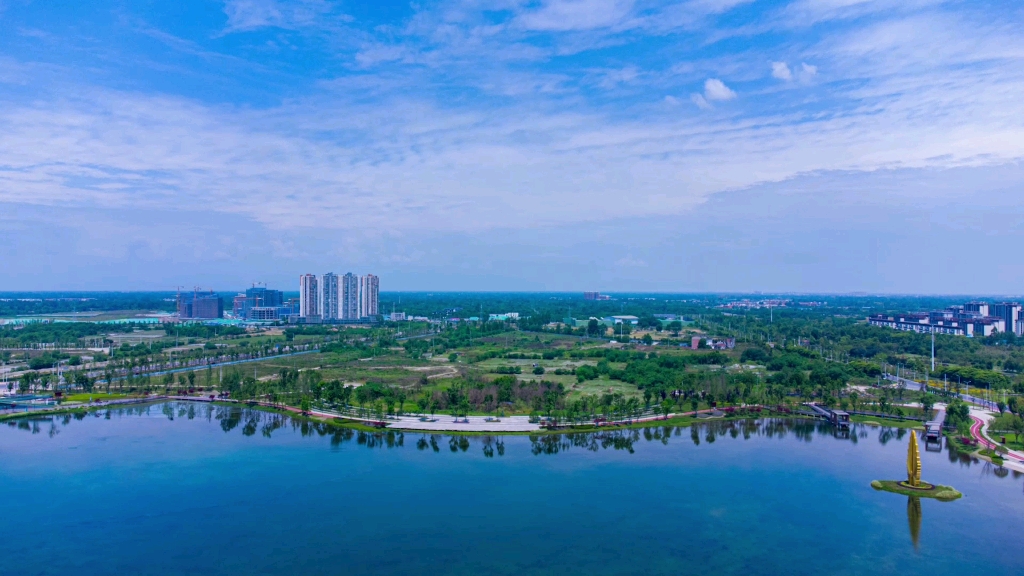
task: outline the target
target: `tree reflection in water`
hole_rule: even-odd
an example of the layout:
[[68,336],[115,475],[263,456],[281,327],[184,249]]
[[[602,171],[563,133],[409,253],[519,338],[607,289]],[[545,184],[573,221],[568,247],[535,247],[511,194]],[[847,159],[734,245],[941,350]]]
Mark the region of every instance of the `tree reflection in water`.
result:
[[[441,443],[446,440],[450,453],[466,453],[477,443],[486,459],[506,455],[506,437],[496,435],[468,436],[455,434],[419,433],[385,430],[369,432],[252,408],[242,405],[218,405],[187,402],[165,402],[160,404],[122,406],[96,411],[47,416],[38,415],[7,421],[9,427],[37,434],[45,430],[51,439],[60,433],[61,428],[89,418],[111,419],[144,416],[180,419],[216,421],[226,434],[239,428],[244,437],[254,437],[258,431],[263,437],[271,438],[277,430],[290,429],[304,437],[329,437],[332,450],[348,444],[370,448],[404,448],[406,434],[416,434],[415,448],[421,451],[441,452]],[[753,437],[780,439],[791,437],[809,443],[816,437],[856,443],[869,436],[872,427],[855,423],[849,431],[838,431],[825,421],[765,418],[744,420],[710,420],[683,427],[665,425],[631,429],[605,429],[587,432],[567,432],[559,434],[533,434],[526,437],[533,455],[553,455],[576,449],[595,451],[611,449],[633,453],[639,442],[659,442],[666,446],[674,436],[682,437],[684,428],[689,428],[690,441],[698,447],[702,439],[710,445],[718,439],[748,440]],[[982,473],[1003,477],[1012,475],[1010,470],[979,460],[970,454],[959,452],[947,441],[944,445],[949,461],[964,466],[981,466]],[[882,427],[878,431],[878,441],[884,445],[893,439],[902,440],[907,433],[907,429]],[[1022,474],[1012,470],[1013,479]]]

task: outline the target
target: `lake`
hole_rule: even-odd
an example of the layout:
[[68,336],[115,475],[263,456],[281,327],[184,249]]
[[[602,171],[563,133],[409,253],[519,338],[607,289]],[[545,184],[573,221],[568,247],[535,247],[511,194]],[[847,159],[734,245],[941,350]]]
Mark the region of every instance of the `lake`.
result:
[[187,403],[167,403],[0,424],[0,537],[2,574],[559,574],[917,574],[1024,574],[1024,477],[936,446],[921,452],[924,480],[956,487],[965,497],[950,503],[873,491],[870,480],[904,478],[908,431],[859,425],[845,438],[818,422],[765,420],[560,436],[458,437],[394,432],[371,434],[313,424],[261,411]]

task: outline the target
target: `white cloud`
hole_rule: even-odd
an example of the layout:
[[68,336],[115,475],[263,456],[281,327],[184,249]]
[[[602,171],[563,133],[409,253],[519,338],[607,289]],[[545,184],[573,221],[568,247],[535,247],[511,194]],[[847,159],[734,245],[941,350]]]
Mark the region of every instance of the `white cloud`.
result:
[[705,90],[704,96],[709,101],[722,101],[732,99],[736,97],[736,93],[728,87],[720,80],[716,78],[706,79],[704,86]]
[[782,80],[788,81],[792,79],[792,73],[786,62],[771,62],[772,73],[772,77]]
[[556,31],[587,30],[610,27],[624,22],[632,11],[634,0],[546,0],[539,9],[524,12],[514,21],[517,27],[529,30],[542,31]]
[[[0,97],[0,203],[175,210],[183,204],[201,205],[213,213],[251,218],[277,230],[368,226],[415,231],[436,229],[479,230],[508,226],[560,225],[626,216],[681,213],[716,193],[823,171],[873,171],[895,167],[939,167],[1000,164],[1024,159],[1024,70],[1015,65],[1024,54],[1024,43],[1011,26],[931,16],[851,24],[801,48],[789,73],[800,81],[827,69],[818,82],[835,81],[811,106],[788,90],[765,101],[747,96],[720,115],[673,107],[686,98],[659,94],[687,94],[694,79],[706,78],[702,92],[688,96],[701,110],[738,96],[719,76],[755,85],[772,54],[793,53],[792,47],[775,46],[680,59],[683,71],[656,70],[626,39],[614,57],[588,53],[582,62],[546,50],[562,32],[529,46],[506,28],[476,26],[471,14],[461,32],[441,31],[445,21],[464,21],[438,15],[423,28],[454,39],[445,55],[437,45],[390,30],[395,53],[376,55],[377,70],[342,71],[336,79],[267,96],[260,106],[203,102],[199,98],[107,90],[71,80],[32,83],[31,99],[9,91]],[[281,4],[236,20],[244,28],[286,17]],[[602,80],[594,70],[612,70],[616,90],[593,90]],[[47,78],[46,73],[18,62],[17,78]],[[493,59],[497,46],[517,53],[516,59]],[[0,58],[0,78],[12,68]]]
[[[224,12],[227,17],[227,21],[225,33],[249,31],[265,27],[294,28],[322,25],[325,17],[336,8],[330,0],[224,0]],[[340,15],[341,20],[350,20],[348,16]]]

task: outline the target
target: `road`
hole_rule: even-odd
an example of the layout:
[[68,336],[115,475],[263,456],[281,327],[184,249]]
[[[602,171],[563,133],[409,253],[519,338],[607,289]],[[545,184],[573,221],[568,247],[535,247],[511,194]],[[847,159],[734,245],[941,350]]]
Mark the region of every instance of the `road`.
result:
[[[921,391],[925,390],[926,384],[903,378],[899,378],[893,375],[889,374],[885,377],[890,381],[898,383],[902,383],[908,388],[906,389]],[[998,410],[997,403],[980,398],[965,394],[956,395],[963,400],[972,403],[994,410]]]

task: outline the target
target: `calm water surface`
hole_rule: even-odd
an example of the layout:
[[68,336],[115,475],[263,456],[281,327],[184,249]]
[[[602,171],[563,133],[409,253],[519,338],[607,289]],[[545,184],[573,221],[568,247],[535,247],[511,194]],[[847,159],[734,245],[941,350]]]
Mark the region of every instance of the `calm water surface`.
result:
[[944,448],[922,452],[924,479],[960,488],[966,497],[951,504],[876,492],[868,486],[872,479],[899,478],[904,472],[908,432],[860,426],[847,438],[837,438],[830,428],[814,423],[763,421],[558,437],[465,438],[407,433],[365,434],[334,430],[255,411],[190,404],[164,404],[71,417],[49,418],[0,426],[0,573],[7,574],[688,574],[919,574],[1024,574],[1024,478],[986,463],[962,458]]

